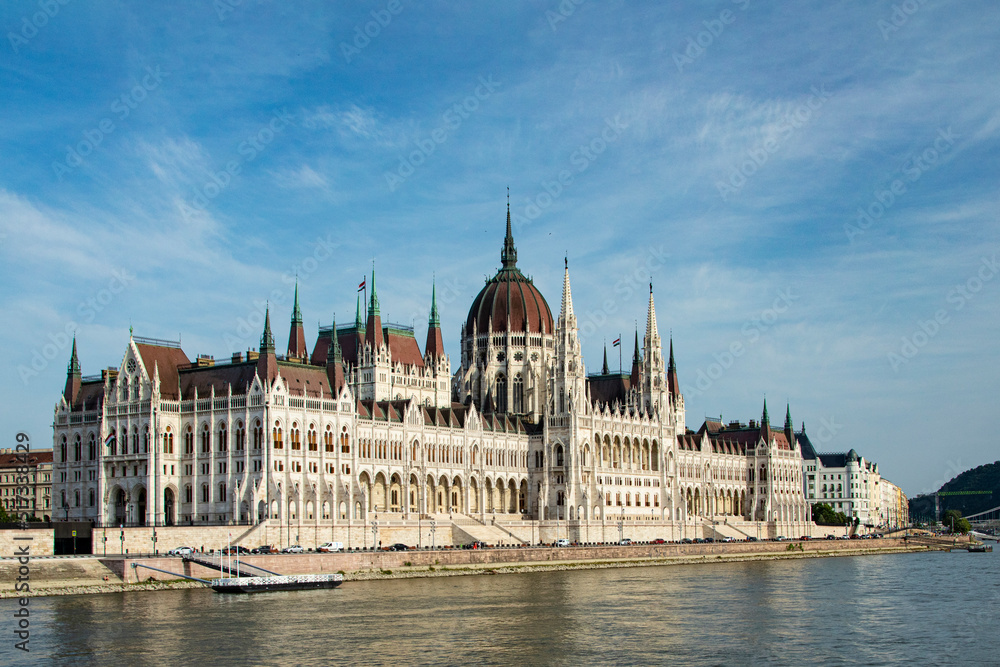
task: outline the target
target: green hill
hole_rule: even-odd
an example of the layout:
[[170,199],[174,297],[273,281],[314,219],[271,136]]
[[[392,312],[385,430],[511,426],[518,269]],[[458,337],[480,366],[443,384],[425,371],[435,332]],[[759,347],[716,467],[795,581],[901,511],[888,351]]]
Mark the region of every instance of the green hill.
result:
[[[939,493],[963,491],[991,491],[992,494],[950,496],[946,495],[940,497],[941,512],[950,509],[956,509],[966,516],[994,508],[1000,506],[1000,460],[991,464],[986,464],[959,474],[940,488]],[[915,522],[934,518],[934,497],[932,493],[911,498],[909,502],[911,520]]]

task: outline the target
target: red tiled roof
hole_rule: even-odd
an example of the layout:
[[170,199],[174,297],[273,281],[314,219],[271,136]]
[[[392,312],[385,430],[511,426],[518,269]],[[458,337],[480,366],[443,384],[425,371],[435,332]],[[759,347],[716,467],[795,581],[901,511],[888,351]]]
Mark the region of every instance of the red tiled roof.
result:
[[159,372],[160,382],[160,394],[162,398],[170,400],[179,400],[178,387],[179,369],[190,366],[190,361],[184,352],[178,347],[171,347],[141,343],[135,343],[146,372],[152,380],[156,368]]
[[422,368],[424,364],[423,358],[417,342],[412,332],[406,333],[386,327],[385,333],[391,357],[394,362],[399,362],[407,366],[416,366]]
[[[53,450],[33,450],[27,453],[27,465],[32,466],[51,464],[53,461]],[[0,468],[14,468],[25,463],[23,457],[25,452],[17,452],[0,454]]]

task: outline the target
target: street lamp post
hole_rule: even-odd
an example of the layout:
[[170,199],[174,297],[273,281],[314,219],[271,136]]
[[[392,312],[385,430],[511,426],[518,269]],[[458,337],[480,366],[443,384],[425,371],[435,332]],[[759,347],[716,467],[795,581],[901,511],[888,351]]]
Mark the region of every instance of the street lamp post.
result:
[[432,542],[432,550],[435,550],[435,543],[436,521],[433,519],[431,519],[430,524],[430,530]]
[[377,549],[378,543],[378,528],[377,511],[377,507],[373,513],[373,518],[371,522],[373,538],[373,550]]
[[619,545],[623,540],[624,510],[623,508],[618,522],[619,536]]
[[120,524],[120,539],[121,545],[120,552],[123,556],[124,554],[124,535],[123,524]]

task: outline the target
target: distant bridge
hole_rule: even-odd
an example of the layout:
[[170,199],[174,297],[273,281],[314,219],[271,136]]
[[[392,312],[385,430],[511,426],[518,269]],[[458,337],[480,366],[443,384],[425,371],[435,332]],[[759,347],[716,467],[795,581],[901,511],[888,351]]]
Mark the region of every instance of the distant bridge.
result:
[[1000,506],[964,517],[966,519],[972,524],[978,526],[983,526],[1000,522]]

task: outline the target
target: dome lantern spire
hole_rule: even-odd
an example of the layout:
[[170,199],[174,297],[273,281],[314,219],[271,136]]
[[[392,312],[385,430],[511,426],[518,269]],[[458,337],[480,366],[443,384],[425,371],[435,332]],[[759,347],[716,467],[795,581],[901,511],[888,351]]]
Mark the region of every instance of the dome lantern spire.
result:
[[501,255],[502,264],[504,268],[512,268],[516,267],[517,253],[512,234],[512,230],[510,213],[509,190],[508,186],[507,214],[506,227],[506,234]]

